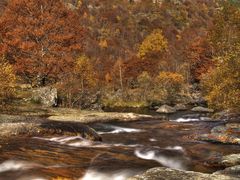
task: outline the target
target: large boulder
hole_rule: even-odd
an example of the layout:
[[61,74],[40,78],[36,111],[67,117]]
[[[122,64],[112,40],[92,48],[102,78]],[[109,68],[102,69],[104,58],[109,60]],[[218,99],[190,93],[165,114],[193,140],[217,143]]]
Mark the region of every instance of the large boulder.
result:
[[175,113],[176,111],[177,110],[173,107],[167,105],[163,105],[159,108],[158,108],[156,112],[160,113],[164,113],[168,114],[171,113]]
[[40,87],[42,88],[37,88],[33,90],[33,94],[32,99],[33,101],[41,103],[41,104],[46,106],[49,107],[53,107],[57,106],[57,97],[58,99],[57,89],[52,87]]
[[212,109],[206,108],[204,107],[199,106],[192,108],[191,111],[196,112],[210,113],[213,113],[215,111]]
[[221,164],[225,166],[225,167],[229,167],[233,166],[240,165],[240,154],[232,154],[224,156],[223,156],[221,160]]
[[230,177],[235,178],[240,179],[240,165],[236,165],[238,166],[233,166],[220,171],[215,172],[214,175],[221,175],[232,176]]
[[42,121],[44,122],[38,121],[40,122],[20,122],[4,123],[0,123],[0,137],[1,139],[5,139],[12,138],[18,136],[25,136],[29,137],[40,136],[40,137],[57,135],[62,136],[80,136],[86,139],[94,141],[101,141],[102,139],[100,135],[94,130],[88,126],[80,123],[70,122],[60,122]]
[[237,180],[238,178],[230,176],[228,176],[220,174],[208,174],[197,172],[180,170],[172,169],[164,167],[156,167],[158,168],[154,168],[147,171],[141,175],[138,175],[128,179],[129,180],[215,180],[219,179],[224,180]]

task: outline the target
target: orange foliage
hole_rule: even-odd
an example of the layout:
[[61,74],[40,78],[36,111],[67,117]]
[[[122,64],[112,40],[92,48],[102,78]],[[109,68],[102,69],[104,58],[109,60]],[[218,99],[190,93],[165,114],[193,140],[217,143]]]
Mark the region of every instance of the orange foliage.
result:
[[189,49],[187,49],[187,56],[190,62],[190,72],[193,80],[196,81],[196,80],[199,81],[201,77],[201,75],[206,73],[214,64],[212,60],[212,53],[211,48],[209,44],[205,39],[199,37],[195,39],[194,39],[190,45]]
[[0,31],[1,41],[0,48],[5,52],[3,52],[9,60],[13,61],[17,73],[29,81],[32,82],[38,79],[40,85],[45,85],[46,81],[55,81],[65,73],[70,71],[73,65],[75,56],[83,49],[83,36],[84,32],[82,27],[80,25],[78,16],[74,12],[67,8],[61,0],[11,0],[9,3],[0,20]]

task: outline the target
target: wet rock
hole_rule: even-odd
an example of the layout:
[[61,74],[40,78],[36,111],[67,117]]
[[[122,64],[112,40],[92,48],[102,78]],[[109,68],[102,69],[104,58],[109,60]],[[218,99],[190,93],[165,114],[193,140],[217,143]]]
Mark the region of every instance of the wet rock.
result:
[[225,166],[225,167],[229,167],[233,166],[240,165],[240,154],[232,154],[224,156],[223,156],[221,160],[221,164]]
[[173,107],[178,111],[182,111],[187,110],[187,109],[186,105],[182,104],[177,104]]
[[101,141],[101,136],[99,135],[91,128],[89,126],[78,123],[51,122],[33,123],[20,122],[16,123],[1,123],[0,126],[0,137],[3,138],[11,138],[15,136],[26,136],[30,137],[35,136],[43,136],[60,135],[79,136],[79,135],[89,140],[97,141]]
[[156,167],[158,168],[154,168],[147,171],[141,175],[138,175],[128,179],[129,180],[196,180],[200,179],[207,180],[214,180],[218,179],[225,180],[237,180],[238,178],[233,177],[220,174],[208,174],[190,171],[187,171],[172,169],[164,167]]
[[196,112],[210,113],[214,112],[214,110],[212,109],[207,108],[199,106],[192,108],[191,111]]
[[231,144],[233,144],[240,145],[240,138],[239,138],[235,136],[225,134],[215,133],[213,134],[204,134],[199,136],[198,139],[198,140],[211,142],[216,143]]
[[195,114],[187,114],[182,116],[182,117],[187,119],[192,118],[192,119],[196,118],[200,118],[201,116],[201,114],[193,113]]
[[164,113],[168,114],[171,113],[175,113],[176,111],[177,110],[173,107],[166,105],[162,105],[159,109],[158,108],[156,112],[160,113]]
[[211,129],[211,132],[208,134],[203,134],[198,136],[197,139],[199,140],[212,142],[217,143],[229,144],[233,144],[240,145],[240,124],[236,123],[227,123],[229,124],[217,126]]
[[223,125],[219,126],[216,126],[211,129],[211,133],[213,134],[222,133],[226,133],[227,129],[227,127]]
[[62,113],[56,113],[56,115],[48,117],[48,119],[53,121],[76,122],[84,123],[101,122],[120,121],[135,121],[143,119],[166,119],[165,116],[154,116],[141,114],[131,113],[126,113],[106,112],[81,112],[78,111],[74,112],[70,112],[72,113],[66,112],[66,114],[61,112]]
[[220,171],[218,171],[212,174],[216,175],[219,175],[232,176],[230,177],[240,179],[240,165],[236,166],[230,167]]
[[58,97],[57,90],[56,88],[48,87],[43,87],[35,89],[34,88],[33,93],[32,100],[48,107],[53,107],[57,106],[57,99]]

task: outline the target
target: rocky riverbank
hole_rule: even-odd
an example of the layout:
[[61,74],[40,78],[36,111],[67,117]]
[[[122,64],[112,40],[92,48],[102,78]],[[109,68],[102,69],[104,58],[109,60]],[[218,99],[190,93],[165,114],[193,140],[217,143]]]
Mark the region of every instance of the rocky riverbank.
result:
[[222,115],[215,115],[215,120],[221,121],[225,124],[213,127],[209,133],[208,134],[204,134],[198,135],[196,137],[197,140],[206,141],[216,143],[229,144],[233,144],[240,145],[240,114],[234,113],[219,113]]
[[1,122],[0,125],[0,135],[1,139],[5,139],[17,137],[22,136],[26,136],[30,137],[35,136],[42,136],[61,135],[65,135],[76,136],[80,135],[84,138],[95,141],[99,141],[101,140],[101,136],[96,133],[93,129],[88,126],[81,123],[67,122],[69,123],[63,122],[52,122],[41,118],[31,117],[16,116],[0,115]]
[[202,179],[207,180],[220,180],[218,179],[225,180],[236,180],[240,178],[240,154],[231,154],[221,157],[219,160],[219,164],[226,168],[225,169],[218,171],[215,172],[211,174],[197,172],[180,170],[163,167],[159,167],[153,168],[147,171],[140,175],[137,175],[128,179],[129,180],[181,180],[185,179],[190,180]]
[[92,140],[101,140],[101,137],[91,128],[86,124],[91,123],[99,122],[122,121],[134,121],[142,119],[164,119],[164,116],[157,116],[145,115],[133,113],[123,113],[109,112],[87,111],[83,111],[75,109],[53,108],[47,108],[38,112],[46,112],[39,115],[37,111],[29,111],[30,115],[27,115],[26,112],[18,113],[21,115],[16,115],[0,114],[0,137],[8,138],[16,136],[41,136],[62,135],[66,135],[75,136],[80,135],[85,138]]
[[[219,179],[224,180],[234,180],[240,178],[240,154],[231,154],[210,159],[208,163],[222,168],[222,170],[217,171],[211,174],[189,171],[180,170],[163,167],[158,167],[151,169],[140,175],[136,175],[128,180],[180,180],[184,179],[193,180],[199,179],[210,180],[215,180]],[[212,128],[208,134],[196,134],[195,137],[196,140],[205,141],[213,143],[226,144],[240,145],[240,115],[237,113],[222,112],[214,115],[212,120],[222,122],[222,125],[218,125]]]
[[196,180],[200,179],[207,180],[236,180],[240,178],[229,176],[221,174],[214,173],[212,174],[201,173],[197,172],[180,170],[163,167],[156,167],[158,168],[153,168],[147,171],[141,175],[138,175],[128,179],[129,180]]

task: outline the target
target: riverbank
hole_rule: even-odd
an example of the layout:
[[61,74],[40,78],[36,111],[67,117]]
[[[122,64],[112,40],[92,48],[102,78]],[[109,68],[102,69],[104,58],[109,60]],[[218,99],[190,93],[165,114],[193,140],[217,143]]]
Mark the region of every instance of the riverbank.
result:
[[[38,177],[55,177],[78,178],[83,176],[88,177],[94,177],[96,173],[101,172],[104,180],[108,177],[116,177],[119,172],[126,173],[126,178],[139,174],[151,168],[162,166],[170,168],[180,168],[185,174],[188,171],[195,171],[204,173],[203,177],[210,177],[212,172],[223,170],[223,165],[218,162],[216,158],[221,158],[222,156],[239,152],[239,146],[235,145],[205,142],[191,137],[209,133],[211,129],[217,126],[225,126],[229,122],[237,122],[232,118],[224,119],[220,117],[216,120],[212,119],[209,113],[203,113],[188,111],[179,111],[170,115],[165,115],[157,114],[149,115],[133,113],[90,111],[84,111],[76,109],[58,108],[44,108],[34,107],[28,109],[21,107],[11,115],[5,114],[0,115],[0,134],[4,132],[10,136],[9,139],[3,138],[8,143],[1,143],[3,152],[1,158],[1,163],[8,163],[13,154],[17,154],[19,158],[25,157],[26,163],[38,163],[40,167],[44,167]],[[60,174],[58,169],[52,169],[44,166],[47,164],[50,168],[52,164],[62,166],[63,172]],[[164,178],[169,179],[177,171],[173,170],[171,175],[164,174]],[[129,176],[123,169],[130,169]],[[40,156],[47,157],[48,161],[44,158],[39,159]],[[79,167],[79,164],[84,164],[84,166]],[[66,165],[61,165],[63,161]],[[48,173],[43,169],[48,169]],[[26,175],[29,176],[30,170]],[[75,167],[73,169],[68,166]]]
[[165,118],[165,116],[156,116],[133,113],[110,112],[92,111],[81,110],[77,109],[59,108],[40,108],[39,106],[30,108],[28,110],[23,107],[17,109],[14,113],[8,114],[0,114],[0,137],[5,138],[10,138],[18,136],[39,136],[62,135],[68,135],[73,136],[80,135],[85,138],[92,140],[101,140],[101,138],[93,129],[88,126],[88,124],[100,122],[111,122],[115,121],[128,122],[140,120],[153,119],[158,119],[160,120]]

